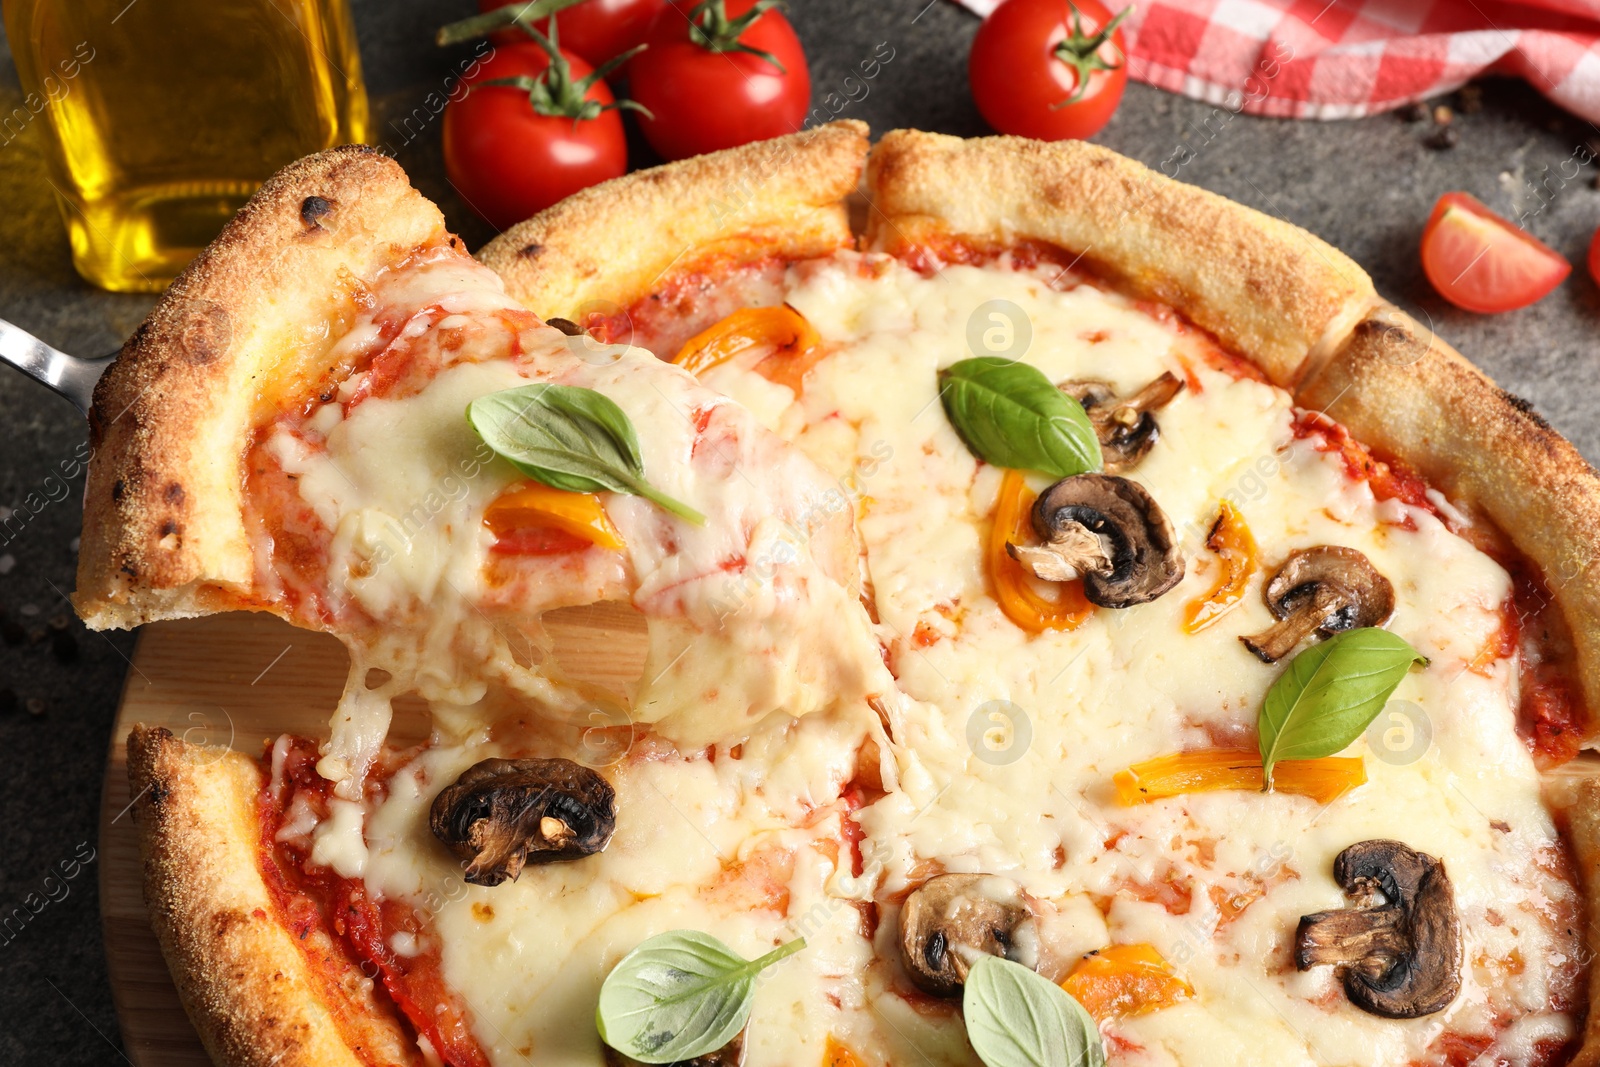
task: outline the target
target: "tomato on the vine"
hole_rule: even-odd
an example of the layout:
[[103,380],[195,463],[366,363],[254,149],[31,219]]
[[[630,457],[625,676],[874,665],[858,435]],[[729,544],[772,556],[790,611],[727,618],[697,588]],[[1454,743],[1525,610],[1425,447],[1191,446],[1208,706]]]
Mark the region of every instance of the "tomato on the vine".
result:
[[[553,16],[562,46],[596,67],[642,43],[654,17],[668,6],[667,0],[583,0]],[[531,0],[477,0],[480,12],[485,13],[512,5],[527,6]],[[496,43],[512,43],[523,38],[516,29],[499,30],[494,37]],[[532,24],[542,33],[550,34],[550,18],[545,18]]]
[[547,38],[540,37],[498,47],[466,81],[466,95],[452,100],[445,109],[443,128],[444,155],[448,178],[470,207],[501,230],[588,186],[623,175],[627,167],[625,135],[617,109],[634,104],[615,101],[603,78],[613,64],[596,69]]
[[1453,192],[1444,194],[1435,205],[1422,235],[1421,252],[1423,270],[1434,287],[1446,300],[1466,310],[1484,313],[1497,313],[1525,307],[1546,296],[1569,275],[1572,266],[1560,254],[1497,215],[1470,194]]
[[678,0],[654,19],[646,38],[646,49],[632,61],[630,75],[633,97],[654,115],[641,118],[640,126],[648,142],[667,159],[674,160],[793,132],[802,126],[809,106],[810,78],[805,57],[792,26],[778,9],[782,0]]
[[1048,140],[1090,137],[1104,127],[1120,102],[1126,83],[1126,54],[1118,25],[1132,6],[1113,16],[1100,0],[1005,0],[980,25],[969,56],[969,81],[976,105],[988,124],[1003,133]]

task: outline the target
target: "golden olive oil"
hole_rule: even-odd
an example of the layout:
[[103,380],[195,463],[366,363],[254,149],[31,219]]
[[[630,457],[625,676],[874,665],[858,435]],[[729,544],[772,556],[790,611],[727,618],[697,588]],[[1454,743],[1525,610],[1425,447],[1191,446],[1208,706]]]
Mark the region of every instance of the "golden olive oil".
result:
[[0,119],[0,144],[13,139],[30,123],[42,125],[50,176],[68,228],[75,267],[83,277],[104,288],[121,291],[159,291],[209,241],[268,175],[294,159],[338,144],[363,141],[367,134],[367,103],[347,0],[3,0],[5,28],[25,94],[23,105]]

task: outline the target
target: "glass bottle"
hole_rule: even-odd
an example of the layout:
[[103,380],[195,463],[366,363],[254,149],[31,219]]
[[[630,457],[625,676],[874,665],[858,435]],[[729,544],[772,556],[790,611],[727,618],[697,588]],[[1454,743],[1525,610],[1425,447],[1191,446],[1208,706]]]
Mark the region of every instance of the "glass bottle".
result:
[[75,268],[89,282],[116,291],[157,291],[165,286],[274,170],[306,154],[366,138],[369,112],[347,0],[2,0],[6,32],[25,95],[22,105],[0,119],[0,147],[34,123],[41,125],[49,174],[68,229]]

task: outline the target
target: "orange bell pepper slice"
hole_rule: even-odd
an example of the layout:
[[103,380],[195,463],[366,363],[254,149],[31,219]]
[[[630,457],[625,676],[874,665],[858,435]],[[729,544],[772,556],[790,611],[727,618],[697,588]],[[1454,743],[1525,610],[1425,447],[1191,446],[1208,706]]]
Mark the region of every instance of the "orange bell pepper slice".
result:
[[[1119,803],[1128,806],[1186,793],[1219,790],[1263,790],[1266,784],[1259,752],[1246,749],[1210,749],[1167,755],[1133,765],[1112,777]],[[1326,757],[1317,759],[1280,761],[1274,765],[1274,790],[1308,797],[1326,804],[1367,781],[1363,760],[1359,757]]]
[[1007,469],[1000,487],[994,519],[984,553],[985,569],[1002,611],[1014,624],[1033,634],[1048,630],[1067,631],[1077,628],[1093,614],[1094,608],[1083,595],[1081,582],[1061,583],[1057,598],[1053,600],[1041,595],[1032,585],[1032,577],[1006,550],[1006,542],[1025,543],[1035,540],[1030,514],[1035,495],[1027,488],[1021,472]]
[[1259,568],[1259,552],[1257,544],[1242,515],[1231,501],[1223,500],[1205,546],[1219,557],[1221,570],[1212,588],[1205,596],[1190,602],[1186,607],[1184,629],[1189,634],[1198,633],[1212,625],[1239,604],[1249,581]]
[[597,494],[560,490],[535,482],[525,482],[511,488],[492,501],[485,511],[483,522],[497,537],[506,538],[531,527],[551,527],[602,548],[616,550],[625,548],[625,541],[610,521]]
[[690,339],[680,349],[672,362],[697,375],[754,348],[772,348],[778,351],[757,365],[756,370],[769,380],[786,385],[799,392],[801,380],[820,354],[820,337],[804,316],[788,305],[739,309]]
[[1062,983],[1062,987],[1082,1005],[1097,1022],[1110,1018],[1138,1016],[1169,1007],[1194,996],[1194,988],[1178,974],[1151,944],[1115,944],[1086,956]]
[[822,1067],[864,1067],[862,1061],[846,1046],[831,1035],[827,1038]]

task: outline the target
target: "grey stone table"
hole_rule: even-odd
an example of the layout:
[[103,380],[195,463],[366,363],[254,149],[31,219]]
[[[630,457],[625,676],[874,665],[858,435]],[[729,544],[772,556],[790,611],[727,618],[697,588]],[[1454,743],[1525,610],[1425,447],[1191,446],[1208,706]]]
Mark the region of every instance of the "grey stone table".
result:
[[[1237,116],[1134,84],[1100,142],[1153,166],[1184,160],[1179,177],[1309,229],[1352,255],[1387,294],[1536,406],[1592,460],[1600,456],[1600,295],[1581,264],[1600,209],[1589,166],[1568,182],[1569,161],[1597,130],[1549,106],[1524,85],[1485,84],[1481,109],[1456,117],[1460,145],[1442,152],[1425,146],[1431,126],[1390,115],[1346,123],[1294,123]],[[69,613],[80,513],[84,424],[69,404],[0,367],[0,505],[13,510],[0,527],[0,920],[28,902],[48,902],[19,930],[0,930],[0,1063],[105,1064],[123,1060],[101,945],[93,847],[106,740],[134,642],[131,634],[90,635]],[[878,131],[904,125],[971,136],[985,131],[967,93],[964,58],[977,21],[945,0],[792,0],[793,18],[811,55],[815,106],[823,104],[881,41],[894,57],[841,114],[866,120]],[[61,220],[44,181],[36,126],[0,149],[0,314],[68,351],[91,356],[111,351],[138,325],[154,298],[99,292],[74,276]],[[1468,190],[1507,216],[1529,215],[1529,229],[1580,265],[1567,285],[1533,308],[1493,318],[1459,313],[1434,296],[1419,270],[1419,230],[1435,197],[1452,189]],[[406,121],[450,75],[455,57],[431,47],[431,28],[470,11],[470,0],[355,0],[355,13],[379,142],[384,142],[474,248],[493,234],[454,197],[443,175],[436,122]],[[8,114],[21,98],[9,56],[0,61],[0,114]]]

